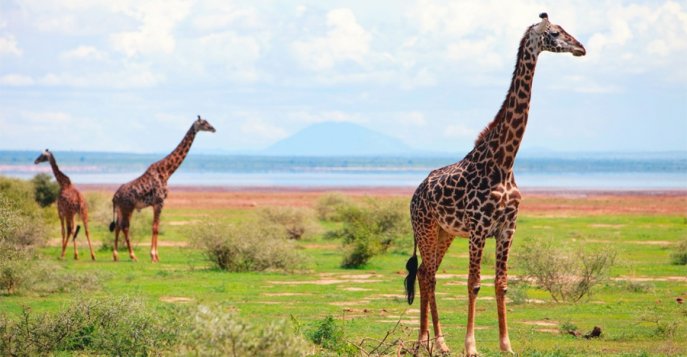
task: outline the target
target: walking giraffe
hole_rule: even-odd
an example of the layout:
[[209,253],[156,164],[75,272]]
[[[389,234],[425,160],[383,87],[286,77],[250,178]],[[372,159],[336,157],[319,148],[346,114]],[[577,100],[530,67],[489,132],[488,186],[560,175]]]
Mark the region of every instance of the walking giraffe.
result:
[[[538,56],[542,51],[559,52],[569,52],[576,56],[584,56],[586,52],[583,46],[560,26],[550,23],[546,13],[541,13],[541,22],[528,27],[520,43],[516,63],[510,87],[503,104],[493,120],[478,136],[474,148],[460,162],[432,171],[416,190],[411,200],[410,209],[415,244],[413,256],[407,262],[408,275],[405,284],[409,304],[413,303],[415,279],[418,275],[421,296],[419,345],[429,344],[428,315],[431,309],[436,345],[443,354],[449,351],[444,340],[435,299],[436,272],[455,235],[469,239],[468,315],[465,342],[465,354],[472,356],[477,355],[474,333],[476,298],[480,289],[480,264],[486,237],[496,237],[495,287],[501,351],[512,353],[507,327],[505,301],[507,286],[507,260],[512,238],[516,228],[516,219],[521,195],[513,177],[513,164],[524,134],[527,122],[533,77]],[[419,246],[422,263],[418,269],[417,250]]]
[[113,252],[113,259],[118,262],[118,242],[120,231],[123,231],[130,258],[135,261],[136,259],[130,243],[129,226],[134,209],[139,210],[152,205],[154,214],[152,228],[151,250],[150,254],[153,262],[159,262],[158,249],[158,238],[160,215],[168,193],[167,184],[168,180],[181,164],[189,151],[197,133],[201,131],[215,132],[215,128],[198,115],[198,119],[194,122],[182,140],[172,152],[161,160],[150,165],[143,175],[130,182],[122,184],[113,196],[113,220],[109,227],[111,232],[115,231],[115,236]]
[[50,163],[54,176],[60,187],[60,191],[57,200],[57,207],[61,225],[62,247],[61,258],[64,259],[66,248],[70,238],[72,238],[74,247],[74,259],[78,261],[78,253],[76,239],[81,226],[75,226],[75,217],[78,213],[82,220],[90,251],[91,259],[95,261],[95,255],[92,247],[88,225],[88,211],[87,204],[83,196],[72,184],[70,178],[60,171],[53,153],[47,149],[33,162],[37,164],[48,161]]

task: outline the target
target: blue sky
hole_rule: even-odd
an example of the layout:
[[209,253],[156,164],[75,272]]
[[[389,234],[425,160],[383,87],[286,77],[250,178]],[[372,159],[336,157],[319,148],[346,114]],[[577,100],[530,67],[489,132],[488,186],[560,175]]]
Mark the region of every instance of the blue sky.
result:
[[569,151],[644,151],[687,150],[687,1],[678,1],[414,1],[270,1],[0,0],[0,149],[31,149],[165,152],[174,147],[198,113],[209,120],[218,132],[197,137],[194,150],[257,151],[311,124],[324,121],[350,121],[395,137],[421,150],[463,153],[470,149],[477,133],[491,120],[499,108],[509,85],[519,39],[542,11],[585,45],[588,55],[580,59],[569,54],[544,53],[539,57],[528,126],[522,147]]

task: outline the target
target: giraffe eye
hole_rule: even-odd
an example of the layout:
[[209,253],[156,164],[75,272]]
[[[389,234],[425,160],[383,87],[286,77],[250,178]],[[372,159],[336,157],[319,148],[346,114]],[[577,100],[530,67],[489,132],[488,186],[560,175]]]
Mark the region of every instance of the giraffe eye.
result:
[[558,32],[553,32],[550,34],[554,37],[557,37],[561,34]]

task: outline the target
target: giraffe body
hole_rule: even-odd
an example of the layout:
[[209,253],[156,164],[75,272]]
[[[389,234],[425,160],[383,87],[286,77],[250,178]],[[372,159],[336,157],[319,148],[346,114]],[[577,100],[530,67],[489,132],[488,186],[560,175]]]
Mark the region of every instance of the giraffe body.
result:
[[130,241],[129,231],[131,218],[134,210],[140,210],[147,207],[153,207],[154,216],[152,229],[151,252],[151,258],[153,262],[159,262],[159,257],[157,248],[160,216],[168,194],[167,181],[182,163],[189,151],[197,133],[201,131],[215,132],[214,128],[205,120],[198,116],[198,120],[195,121],[175,150],[161,160],[154,163],[139,177],[130,182],[121,185],[113,196],[113,221],[110,226],[110,230],[115,232],[113,255],[114,260],[118,261],[118,241],[120,232],[123,232],[130,258],[136,260]]
[[[513,175],[513,164],[524,134],[527,122],[533,77],[538,56],[542,51],[559,52],[569,52],[579,57],[586,53],[582,45],[559,26],[549,23],[547,14],[542,13],[541,22],[529,27],[521,41],[511,84],[504,103],[494,119],[480,134],[472,151],[461,161],[432,171],[416,190],[411,200],[410,210],[415,242],[415,252],[406,265],[409,273],[405,283],[409,303],[413,302],[415,277],[419,280],[421,298],[420,317],[419,346],[429,345],[429,314],[431,313],[437,348],[443,353],[448,353],[449,349],[445,344],[435,297],[436,273],[448,248],[456,236],[468,238],[470,261],[468,280],[468,315],[465,342],[465,353],[470,356],[477,355],[474,333],[476,298],[480,289],[480,264],[486,238],[493,236],[496,240],[495,286],[501,351],[512,352],[506,321],[505,296],[507,288],[507,258],[516,226],[517,212],[522,197]],[[416,253],[419,247],[422,263],[418,269]]]
[[50,163],[53,173],[60,187],[60,191],[57,200],[57,207],[61,225],[62,247],[61,258],[64,259],[66,248],[69,242],[69,238],[72,238],[74,247],[74,259],[78,259],[78,252],[76,240],[80,227],[75,222],[76,215],[79,215],[83,223],[90,251],[91,259],[95,261],[95,255],[92,247],[88,225],[88,209],[86,201],[83,195],[73,186],[69,177],[62,173],[58,166],[53,153],[46,149],[33,163],[38,164],[46,161]]

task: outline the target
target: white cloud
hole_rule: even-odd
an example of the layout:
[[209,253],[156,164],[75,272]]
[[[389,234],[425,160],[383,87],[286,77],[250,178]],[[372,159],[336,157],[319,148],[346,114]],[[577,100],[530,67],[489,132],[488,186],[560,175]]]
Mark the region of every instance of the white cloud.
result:
[[34,84],[34,79],[29,76],[24,75],[20,74],[8,74],[0,76],[0,84],[10,86],[29,86]]
[[60,58],[67,61],[74,60],[101,60],[106,58],[106,54],[91,46],[86,46],[82,45],[72,49],[65,51],[60,54]]
[[201,37],[196,41],[199,47],[196,51],[193,51],[192,56],[196,56],[201,53],[205,61],[204,65],[212,70],[216,67],[220,67],[224,73],[233,79],[249,82],[254,81],[258,79],[258,72],[255,66],[256,61],[260,60],[261,52],[261,46],[256,38],[245,36],[241,36],[233,32],[228,31],[226,32],[214,33]]
[[110,40],[114,48],[129,57],[152,54],[170,54],[175,50],[176,40],[173,33],[174,26],[189,14],[191,3],[183,0],[171,1],[157,1],[133,2],[117,9],[140,22],[138,29],[131,31],[124,31],[110,35]]
[[340,62],[351,61],[360,64],[364,64],[365,57],[369,53],[372,36],[358,23],[352,10],[345,8],[331,10],[327,14],[327,26],[329,30],[325,36],[313,38],[309,40],[293,42],[291,48],[296,57],[306,68],[320,71],[330,69]]
[[443,130],[443,136],[447,138],[452,138],[463,139],[471,137],[475,137],[478,133],[477,130],[468,127],[463,124],[458,123],[456,124],[450,124],[446,126]]
[[38,125],[53,124],[66,124],[72,121],[71,115],[63,112],[53,112],[49,111],[41,112],[26,111],[21,113],[23,118],[28,122],[32,124]]
[[427,120],[424,114],[420,112],[416,111],[411,112],[403,113],[398,116],[398,122],[402,125],[409,125],[418,127],[427,126]]
[[13,35],[8,35],[6,36],[0,36],[0,55],[10,55],[19,56],[22,54],[22,50],[17,46],[17,42]]
[[227,29],[239,25],[251,28],[257,27],[261,24],[260,16],[256,8],[249,7],[240,7],[223,0],[218,1],[204,1],[195,5],[198,9],[194,12],[198,15],[193,17],[193,23],[196,28],[203,30],[210,30]]
[[277,126],[258,118],[248,118],[239,128],[241,133],[250,137],[252,141],[270,142],[284,138],[289,135],[285,130]]

